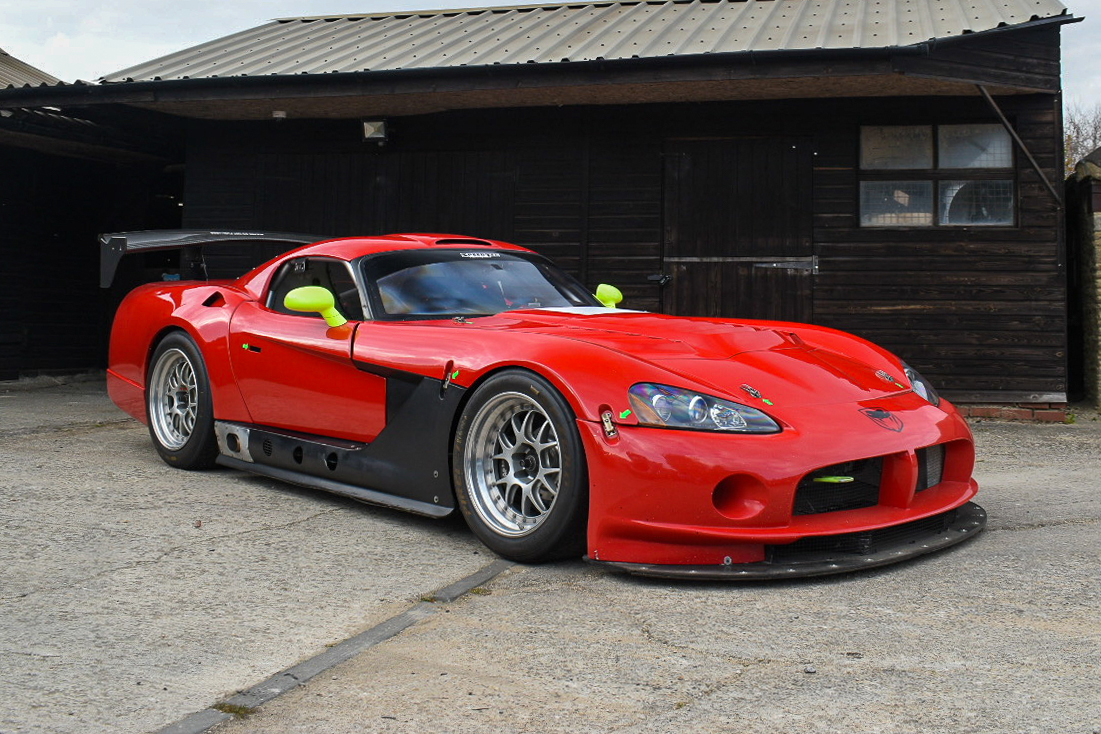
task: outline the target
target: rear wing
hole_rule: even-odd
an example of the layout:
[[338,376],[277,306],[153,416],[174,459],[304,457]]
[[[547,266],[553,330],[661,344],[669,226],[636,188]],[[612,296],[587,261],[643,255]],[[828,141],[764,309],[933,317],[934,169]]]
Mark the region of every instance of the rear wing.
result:
[[202,252],[204,247],[214,245],[237,244],[245,242],[286,245],[287,249],[328,239],[327,237],[308,234],[243,231],[165,230],[149,230],[143,231],[101,234],[99,238],[100,246],[100,288],[110,288],[120,261],[124,255],[132,253],[180,250],[180,265],[181,277],[188,279],[206,279],[206,267]]

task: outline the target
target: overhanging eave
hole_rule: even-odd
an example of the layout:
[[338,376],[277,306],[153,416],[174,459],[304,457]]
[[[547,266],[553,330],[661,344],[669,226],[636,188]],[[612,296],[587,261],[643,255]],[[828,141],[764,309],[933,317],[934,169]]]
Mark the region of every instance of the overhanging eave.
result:
[[358,116],[423,114],[442,110],[588,104],[624,104],[835,97],[975,95],[975,84],[983,84],[996,95],[1059,91],[1058,76],[941,64],[930,58],[929,44],[883,49],[722,54],[656,59],[344,73],[338,74],[165,80],[0,90],[0,107],[51,106],[67,109],[112,103],[140,107],[182,117],[233,120],[270,119],[276,109],[290,117],[323,118],[353,118]]

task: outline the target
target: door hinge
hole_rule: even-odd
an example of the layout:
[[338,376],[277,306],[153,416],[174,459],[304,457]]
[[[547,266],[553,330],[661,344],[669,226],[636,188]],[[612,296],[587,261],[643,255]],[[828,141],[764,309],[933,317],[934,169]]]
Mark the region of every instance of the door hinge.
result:
[[809,271],[813,275],[819,274],[819,265],[818,256],[816,255],[809,258],[796,259],[797,258],[755,263],[754,268],[766,268]]

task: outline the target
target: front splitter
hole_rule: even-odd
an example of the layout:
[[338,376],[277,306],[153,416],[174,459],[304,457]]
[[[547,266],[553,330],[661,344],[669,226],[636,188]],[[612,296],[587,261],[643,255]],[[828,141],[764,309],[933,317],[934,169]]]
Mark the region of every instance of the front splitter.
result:
[[593,564],[647,577],[731,581],[811,577],[845,573],[892,564],[935,552],[960,543],[978,535],[986,525],[987,516],[985,510],[974,502],[953,510],[954,516],[942,531],[892,544],[881,544],[873,551],[865,554],[809,552],[802,556],[785,558],[782,562],[767,562],[721,565],[680,565],[646,564],[612,561],[596,561],[586,556],[585,560]]

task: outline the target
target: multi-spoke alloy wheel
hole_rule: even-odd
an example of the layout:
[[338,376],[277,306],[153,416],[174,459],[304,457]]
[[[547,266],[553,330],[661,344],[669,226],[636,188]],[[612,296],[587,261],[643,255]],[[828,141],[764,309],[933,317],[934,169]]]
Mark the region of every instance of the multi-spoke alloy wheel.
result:
[[527,535],[540,525],[550,513],[558,496],[558,486],[561,473],[561,459],[558,436],[549,418],[541,408],[525,396],[518,393],[503,393],[493,397],[479,412],[472,427],[465,465],[475,511],[495,532],[512,537]]
[[162,445],[169,450],[179,450],[188,440],[194,430],[198,406],[198,387],[194,367],[186,355],[176,348],[165,351],[157,363],[150,381],[150,413],[151,425]]
[[157,450],[167,463],[183,468],[202,468],[212,464],[217,452],[208,379],[202,357],[195,344],[187,335],[176,332],[165,337],[154,352],[147,387],[146,401],[150,432]]
[[519,372],[505,372],[492,378],[476,391],[460,420],[454,455],[456,488],[460,507],[474,531],[490,547],[501,555],[523,561],[535,561],[581,552],[579,541],[583,536],[587,500],[580,441],[570,408],[551,386],[536,376]]

